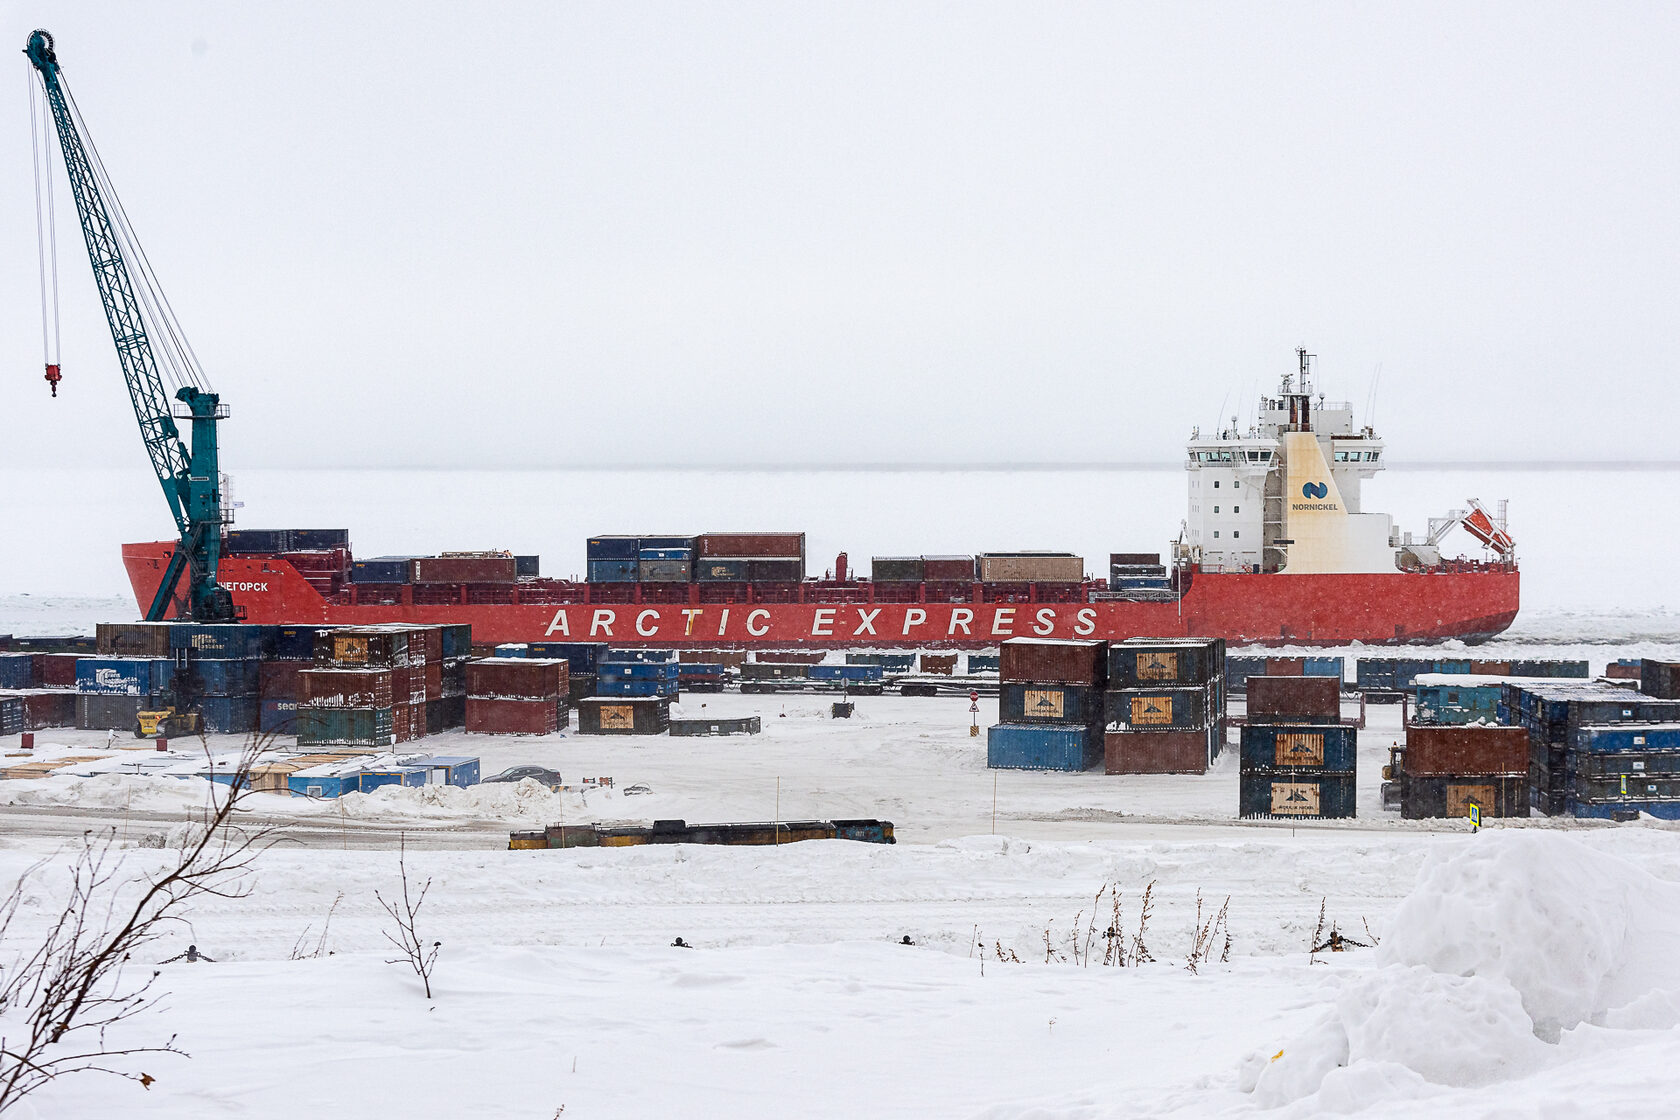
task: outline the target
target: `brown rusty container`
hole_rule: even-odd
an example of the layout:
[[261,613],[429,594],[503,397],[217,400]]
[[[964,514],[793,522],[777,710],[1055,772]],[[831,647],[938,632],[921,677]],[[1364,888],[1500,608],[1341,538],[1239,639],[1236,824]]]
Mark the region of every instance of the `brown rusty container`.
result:
[[1652,697],[1663,699],[1680,699],[1680,663],[1665,662],[1647,658],[1641,661],[1640,691]]
[[805,533],[704,533],[695,540],[698,557],[743,558],[796,558],[802,561],[805,556]]
[[1340,719],[1340,680],[1334,677],[1265,675],[1249,677],[1247,683],[1247,717],[1250,722],[1289,723],[1334,723]]
[[685,649],[677,651],[679,662],[705,664],[723,664],[726,668],[737,669],[746,662],[748,655],[745,650],[722,650],[712,649],[692,650]]
[[1472,660],[1470,670],[1472,675],[1484,675],[1507,676],[1512,675],[1512,665],[1510,661],[1494,661]]
[[1161,555],[1157,553],[1116,553],[1108,555],[1111,568],[1117,566],[1125,567],[1156,566],[1161,565]]
[[1203,774],[1208,768],[1213,741],[1209,730],[1184,732],[1108,732],[1105,736],[1105,772],[1112,775],[1125,774],[1161,774],[1170,773]]
[[39,691],[22,692],[23,729],[27,731],[76,726],[76,694],[71,692]]
[[105,656],[149,658],[167,658],[171,656],[170,635],[171,624],[166,622],[140,622],[136,623],[101,623],[96,625],[96,647],[99,654]]
[[299,706],[340,709],[367,708],[387,708],[393,705],[393,671],[389,669],[318,669],[301,671],[297,677]]
[[470,733],[490,734],[541,735],[554,733],[558,728],[557,704],[551,699],[493,699],[469,696],[465,703],[465,730]]
[[438,626],[421,626],[415,625],[403,627],[409,632],[409,655],[412,664],[421,664],[441,661],[443,656],[443,641],[442,628]]
[[1641,680],[1641,664],[1627,664],[1611,663],[1607,665],[1605,676],[1610,679]]
[[1269,657],[1266,661],[1266,675],[1273,676],[1299,676],[1303,674],[1305,669],[1305,658]]
[[977,557],[976,570],[980,581],[989,583],[1008,582],[1042,583],[1051,582],[1081,582],[1084,577],[1084,563],[1082,558],[1063,554],[1035,555],[1003,554],[984,554]]
[[930,582],[972,582],[975,578],[975,561],[973,556],[961,555],[948,555],[944,556],[921,556],[925,574],[925,579]]
[[1526,773],[1530,760],[1530,738],[1527,728],[1511,727],[1452,725],[1430,726],[1412,725],[1407,728],[1406,749],[1402,757],[1404,773],[1413,777],[1437,777],[1468,774],[1493,775]]
[[492,658],[467,662],[465,666],[467,696],[485,699],[505,698],[516,699],[553,699],[568,694],[568,662],[559,659]]
[[410,663],[408,630],[400,627],[350,627],[320,631],[315,635],[314,664],[316,668],[382,668],[407,667]]
[[76,683],[76,661],[80,655],[72,653],[45,653],[40,656],[42,686],[50,688],[74,688]]
[[956,666],[958,655],[954,654],[937,654],[925,652],[919,655],[920,671],[925,674],[952,675]]
[[297,700],[299,693],[299,674],[309,668],[309,663],[300,661],[270,661],[259,664],[259,695],[262,700]]
[[1007,639],[1000,646],[1000,680],[1005,681],[1045,682],[1107,686],[1107,643],[1103,641],[1088,641],[1022,638]]
[[411,561],[411,580],[415,583],[508,583],[517,581],[517,564],[512,557],[442,556],[416,558]]

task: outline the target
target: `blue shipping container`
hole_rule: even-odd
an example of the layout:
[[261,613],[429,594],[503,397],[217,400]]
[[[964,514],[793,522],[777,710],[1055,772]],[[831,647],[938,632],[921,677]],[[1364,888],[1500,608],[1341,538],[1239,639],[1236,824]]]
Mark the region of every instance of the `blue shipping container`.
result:
[[387,556],[355,561],[351,566],[350,579],[352,583],[411,583],[412,566],[411,561],[415,557],[403,556]]
[[358,792],[360,785],[360,770],[353,770],[346,774],[319,774],[297,773],[287,776],[288,789],[295,796],[306,796],[314,798],[336,798],[351,792]]
[[698,547],[698,541],[696,537],[688,536],[666,536],[643,536],[638,539],[640,549],[685,549],[692,552]]
[[592,564],[596,561],[636,561],[641,547],[639,538],[632,536],[609,536],[590,537],[586,543],[586,560]]
[[675,650],[661,649],[612,649],[600,660],[604,662],[621,663],[641,662],[652,663],[674,662],[677,658]]
[[1628,725],[1588,725],[1575,728],[1571,735],[1571,745],[1574,750],[1593,753],[1640,751],[1680,750],[1680,725],[1652,725],[1648,726]]
[[178,623],[170,626],[170,648],[174,651],[188,650],[202,659],[219,659],[261,658],[265,627],[257,625],[235,624],[204,624]]
[[883,668],[879,665],[857,664],[837,665],[820,664],[810,666],[809,679],[818,680],[865,682],[880,682],[883,678]]
[[679,691],[677,678],[664,679],[644,678],[626,678],[610,677],[603,674],[596,679],[595,694],[599,696],[677,696]]
[[297,700],[266,700],[261,703],[258,730],[264,733],[287,734],[295,734],[298,705]]
[[433,780],[438,783],[463,788],[478,784],[480,777],[480,758],[468,756],[434,756],[429,758],[412,760],[411,765],[422,767],[431,772]]
[[1102,734],[1085,727],[1048,724],[999,724],[988,728],[988,767],[1078,772],[1089,768],[1102,759]]
[[1450,686],[1436,685],[1418,685],[1415,690],[1416,722],[1424,724],[1458,725],[1479,722],[1498,723],[1503,694],[1503,685]]
[[255,696],[204,696],[198,703],[198,709],[203,720],[205,731],[214,733],[246,733],[260,729],[261,704]]
[[1571,798],[1566,801],[1566,811],[1575,818],[1590,819],[1612,819],[1618,815],[1635,812],[1647,814],[1657,819],[1670,820],[1680,820],[1680,800],[1658,801],[1626,801],[1584,802]]
[[153,659],[101,658],[78,658],[76,665],[77,692],[88,694],[141,696],[164,691],[170,687],[173,679],[174,663],[168,660]]
[[265,626],[263,658],[273,660],[308,661],[313,659],[317,628],[302,626]]
[[494,656],[500,658],[524,658],[533,656],[528,644],[509,643],[496,646],[494,650]]
[[384,786],[419,787],[427,784],[428,771],[424,768],[416,766],[394,766],[363,770],[360,776],[359,791],[368,792]]
[[638,553],[638,561],[651,561],[655,562],[662,561],[687,562],[693,560],[693,549],[684,547],[676,548],[642,547]]
[[591,583],[633,583],[638,581],[639,567],[637,560],[595,560],[591,559],[587,565],[587,581]]
[[0,735],[20,734],[23,729],[24,717],[22,697],[0,697]]
[[254,694],[259,690],[260,676],[260,661],[255,659],[223,660],[194,659],[184,672],[194,676],[201,692],[208,696],[245,696]]
[[723,677],[726,672],[726,666],[721,663],[710,663],[682,662],[679,666],[679,678],[688,677]]
[[1340,679],[1344,678],[1344,662],[1342,657],[1309,656],[1303,659],[1303,676],[1328,676]]
[[35,662],[34,655],[26,653],[0,653],[0,688],[11,689],[27,689],[39,686],[34,673]]
[[623,662],[615,660],[603,663],[599,666],[597,676],[602,680],[613,679],[654,679],[675,680],[679,675],[680,663],[675,661],[663,662]]
[[1240,759],[1243,770],[1308,770],[1332,773],[1353,773],[1356,768],[1357,746],[1357,728],[1344,725],[1286,725],[1252,724],[1240,728]]

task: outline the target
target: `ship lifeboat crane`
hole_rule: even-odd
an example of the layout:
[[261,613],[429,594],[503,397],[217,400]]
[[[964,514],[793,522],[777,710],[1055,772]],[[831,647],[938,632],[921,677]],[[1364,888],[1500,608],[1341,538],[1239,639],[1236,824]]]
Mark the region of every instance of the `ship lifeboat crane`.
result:
[[[38,28],[29,37],[24,52],[38,75],[59,145],[100,297],[147,454],[180,534],[145,618],[161,621],[174,606],[176,616],[203,622],[234,621],[240,614],[227,590],[217,580],[223,527],[227,517],[219,468],[217,423],[229,415],[193,354],[138,242],[61,73],[51,34]],[[37,133],[36,168],[46,173],[48,205],[41,256],[44,319],[50,278],[52,307],[56,307],[56,257],[51,227],[51,189],[50,142]],[[60,366],[49,351],[46,377],[56,398],[61,377]],[[183,439],[176,419],[190,421],[191,445]],[[185,593],[176,597],[184,575]]]
[[1453,530],[1461,526],[1496,554],[1502,562],[1509,563],[1514,559],[1515,544],[1507,529],[1507,502],[1500,501],[1496,515],[1489,512],[1478,499],[1468,499],[1468,509],[1450,511],[1446,517],[1428,519],[1428,547],[1436,550],[1443,539]]

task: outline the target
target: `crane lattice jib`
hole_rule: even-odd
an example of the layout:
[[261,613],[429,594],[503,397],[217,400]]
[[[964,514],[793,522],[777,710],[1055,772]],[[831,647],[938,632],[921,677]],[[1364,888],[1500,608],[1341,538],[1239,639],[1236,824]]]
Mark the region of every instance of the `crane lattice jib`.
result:
[[178,490],[179,480],[189,472],[191,457],[171,414],[170,397],[162,381],[136,293],[92,165],[67,103],[50,37],[39,30],[32,35],[25,52],[40,74],[55,125],[93,272],[145,447],[180,531],[186,535],[190,526]]

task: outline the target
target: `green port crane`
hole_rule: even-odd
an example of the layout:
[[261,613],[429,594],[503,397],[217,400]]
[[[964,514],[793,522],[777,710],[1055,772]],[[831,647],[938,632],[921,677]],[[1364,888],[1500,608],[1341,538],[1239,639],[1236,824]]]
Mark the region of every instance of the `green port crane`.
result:
[[[217,578],[224,514],[218,452],[218,422],[228,416],[227,408],[210,388],[160,289],[117,198],[61,73],[51,34],[38,28],[30,35],[24,52],[39,76],[58,139],[94,275],[145,448],[177,526],[180,539],[145,618],[161,621],[174,605],[176,617],[202,622],[233,622],[240,614]],[[46,375],[56,398],[61,372],[50,351]],[[191,445],[183,441],[176,419],[190,420]],[[174,406],[164,384],[166,376],[175,387]],[[185,594],[176,595],[184,574]],[[46,281],[43,263],[44,315]]]

